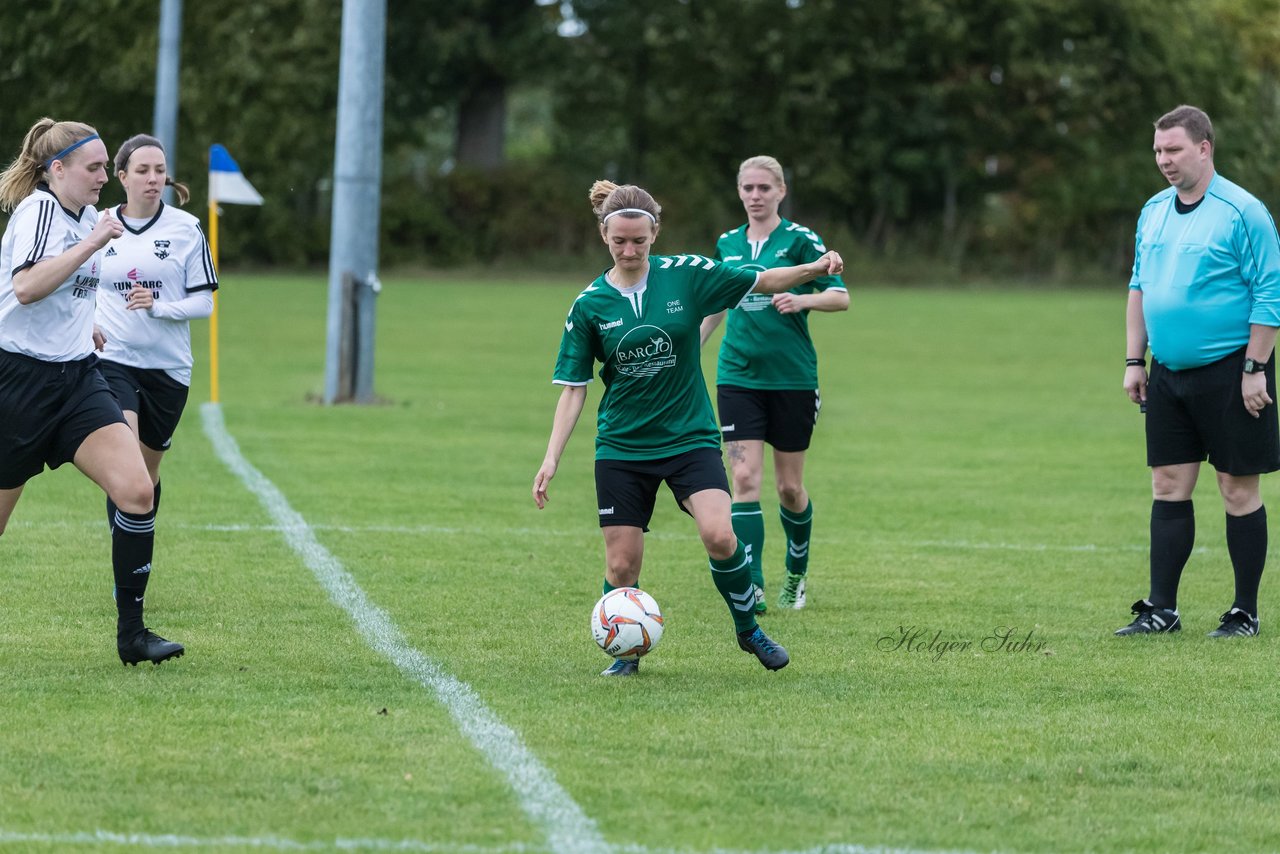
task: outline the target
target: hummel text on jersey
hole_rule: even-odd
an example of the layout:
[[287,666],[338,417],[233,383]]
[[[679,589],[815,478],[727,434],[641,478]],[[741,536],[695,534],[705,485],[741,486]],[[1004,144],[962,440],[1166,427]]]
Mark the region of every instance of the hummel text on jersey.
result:
[[621,326],[624,322],[620,317],[619,319],[605,323],[600,323],[599,326],[600,331],[604,331]]

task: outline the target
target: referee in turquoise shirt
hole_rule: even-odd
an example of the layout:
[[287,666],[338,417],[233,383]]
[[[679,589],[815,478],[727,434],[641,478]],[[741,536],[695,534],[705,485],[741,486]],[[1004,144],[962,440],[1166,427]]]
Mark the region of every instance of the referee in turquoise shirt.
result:
[[[1274,347],[1280,322],[1280,242],[1272,216],[1258,199],[1214,171],[1215,138],[1210,118],[1201,110],[1184,104],[1155,121],[1154,148],[1156,164],[1171,186],[1149,199],[1140,213],[1126,318],[1127,346],[1124,388],[1132,401],[1144,404],[1148,464],[1152,471],[1153,502],[1150,523],[1150,593],[1131,607],[1136,619],[1115,634],[1126,635],[1172,632],[1182,629],[1177,604],[1178,581],[1194,546],[1195,524],[1192,495],[1203,460],[1215,468],[1226,512],[1226,538],[1235,578],[1235,600],[1209,637],[1244,637],[1258,635],[1258,590],[1267,552],[1267,520],[1260,494],[1260,475],[1280,469],[1280,427],[1277,422]],[[1149,345],[1152,368],[1148,377],[1145,356]]]

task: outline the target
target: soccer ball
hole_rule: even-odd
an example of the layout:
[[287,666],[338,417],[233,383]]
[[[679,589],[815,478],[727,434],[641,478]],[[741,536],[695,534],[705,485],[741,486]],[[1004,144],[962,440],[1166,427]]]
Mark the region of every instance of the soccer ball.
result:
[[591,631],[596,642],[605,653],[616,658],[634,660],[652,651],[661,639],[664,628],[664,619],[654,598],[638,588],[616,588],[605,594],[593,607],[591,618]]

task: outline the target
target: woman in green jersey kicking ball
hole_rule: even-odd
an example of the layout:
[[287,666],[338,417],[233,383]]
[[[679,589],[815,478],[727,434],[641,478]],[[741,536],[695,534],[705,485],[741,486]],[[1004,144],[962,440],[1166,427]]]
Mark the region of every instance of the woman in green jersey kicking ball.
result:
[[[837,269],[829,274],[802,282],[782,293],[753,293],[728,312],[728,321],[719,352],[717,372],[717,407],[732,478],[732,521],[737,537],[750,548],[757,614],[765,611],[763,560],[765,528],[760,502],[765,443],[772,446],[781,523],[787,540],[786,575],[778,600],[779,608],[804,608],[813,508],[803,482],[804,460],[820,409],[816,352],[808,330],[808,311],[845,311],[850,297]],[[738,171],[738,193],[748,216],[748,222],[719,236],[715,259],[738,268],[771,272],[819,260],[827,251],[820,237],[808,228],[780,217],[779,206],[787,191],[781,166],[773,157],[759,156],[744,160]],[[710,314],[702,323],[701,340],[706,340],[727,312]]]
[[[708,555],[712,577],[733,618],[738,645],[773,671],[790,662],[786,650],[771,640],[756,624],[749,553],[732,528],[728,483],[719,449],[719,435],[701,371],[699,327],[703,317],[731,308],[753,293],[780,293],[821,276],[838,275],[844,268],[839,254],[830,251],[806,264],[759,271],[738,268],[696,255],[650,256],[650,249],[659,232],[661,209],[649,193],[639,187],[596,181],[589,196],[614,264],[576,297],[566,320],[552,382],[562,386],[546,454],[532,486],[533,499],[540,509],[546,505],[549,484],[585,403],[586,388],[598,360],[605,389],[598,411],[595,472],[599,519],[606,544],[605,590],[638,585],[647,530],[660,484],[665,481],[681,509],[693,517]],[[604,675],[628,676],[637,672],[638,661],[615,660]]]

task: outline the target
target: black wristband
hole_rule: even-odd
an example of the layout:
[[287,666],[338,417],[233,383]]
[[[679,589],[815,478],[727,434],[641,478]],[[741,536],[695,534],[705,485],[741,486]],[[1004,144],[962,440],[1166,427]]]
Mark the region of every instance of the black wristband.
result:
[[1129,367],[1134,366],[1143,367],[1147,366],[1144,358],[1126,358],[1126,366]]

